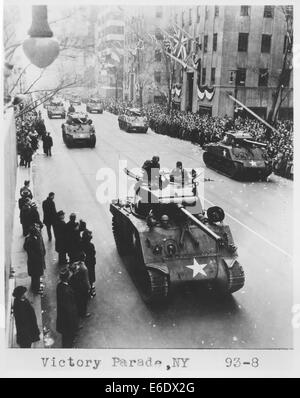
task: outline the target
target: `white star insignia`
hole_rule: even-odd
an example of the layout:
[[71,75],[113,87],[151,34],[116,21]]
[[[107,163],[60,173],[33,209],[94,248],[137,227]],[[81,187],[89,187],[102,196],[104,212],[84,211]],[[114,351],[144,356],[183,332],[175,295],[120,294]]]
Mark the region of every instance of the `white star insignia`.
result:
[[253,161],[250,161],[251,166],[255,166],[258,164],[256,162],[252,160]]
[[193,265],[185,267],[189,268],[193,270],[193,278],[194,278],[199,274],[203,275],[203,276],[207,277],[207,275],[204,269],[207,265],[208,264],[199,264],[195,258],[194,259]]

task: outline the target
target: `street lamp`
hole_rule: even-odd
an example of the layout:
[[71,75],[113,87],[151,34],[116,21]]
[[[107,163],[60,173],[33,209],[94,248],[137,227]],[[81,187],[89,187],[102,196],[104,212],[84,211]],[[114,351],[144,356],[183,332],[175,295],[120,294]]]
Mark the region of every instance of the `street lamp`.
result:
[[50,28],[48,23],[47,16],[47,6],[42,6],[32,6],[32,24],[28,32],[30,37],[26,39],[23,43],[23,49],[25,54],[31,62],[31,63],[40,68],[44,68],[50,65],[57,57],[59,53],[59,44],[57,40],[53,38],[53,33]]

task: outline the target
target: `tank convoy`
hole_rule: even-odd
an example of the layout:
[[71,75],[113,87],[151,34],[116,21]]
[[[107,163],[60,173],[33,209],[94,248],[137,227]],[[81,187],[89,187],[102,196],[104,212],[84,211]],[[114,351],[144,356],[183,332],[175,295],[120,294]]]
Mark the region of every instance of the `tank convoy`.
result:
[[112,227],[117,249],[120,255],[125,259],[129,257],[135,268],[135,272],[141,275],[138,287],[145,302],[153,303],[167,298],[173,283],[195,281],[200,284],[207,282],[221,292],[227,294],[231,294],[239,290],[244,286],[245,278],[243,269],[238,260],[237,250],[229,226],[223,223],[225,215],[221,208],[214,206],[205,211],[199,197],[197,188],[198,184],[197,175],[193,172],[189,181],[181,182],[171,176],[166,177],[160,174],[156,181],[150,184],[145,173],[140,176],[132,173],[126,169],[126,173],[137,181],[134,188],[134,197],[129,197],[125,200],[113,200],[109,208],[112,215]]
[[102,114],[103,112],[103,104],[101,100],[96,98],[90,98],[87,102],[86,107],[86,111],[89,113],[97,113]]
[[64,142],[68,148],[72,146],[85,144],[92,148],[96,147],[96,132],[91,119],[89,119],[85,113],[75,112],[73,113],[68,113],[67,122],[62,124],[62,136]]
[[214,170],[226,175],[231,178],[239,180],[266,180],[268,176],[272,173],[272,162],[267,153],[266,148],[266,144],[254,141],[252,137],[249,133],[231,131],[226,133],[224,139],[216,143],[209,143],[204,146],[203,160],[206,166]]
[[136,108],[127,108],[124,113],[124,114],[119,115],[118,118],[119,127],[127,132],[146,133],[147,133],[148,129],[148,125],[147,118],[143,116],[142,115],[140,110]]

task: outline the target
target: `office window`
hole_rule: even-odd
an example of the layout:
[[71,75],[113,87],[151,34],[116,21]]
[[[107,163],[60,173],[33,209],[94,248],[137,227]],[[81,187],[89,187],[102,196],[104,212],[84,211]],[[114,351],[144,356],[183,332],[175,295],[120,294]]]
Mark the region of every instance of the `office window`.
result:
[[217,51],[218,34],[216,32],[213,36],[213,51]]
[[215,6],[215,14],[214,12],[215,17],[218,17],[219,15],[219,6]]
[[202,71],[202,85],[205,85],[206,83],[206,68],[203,68]]
[[274,6],[265,6],[264,9],[264,18],[273,18],[274,16]]
[[241,6],[241,10],[240,15],[243,16],[249,16],[250,14],[250,6]]
[[268,78],[269,74],[268,73],[268,69],[259,69],[259,84],[258,82],[259,87],[267,87],[268,85]]
[[175,23],[178,24],[178,15],[176,12],[175,17]]
[[205,54],[208,50],[208,35],[205,35],[204,38],[204,52]]
[[239,86],[245,86],[246,84],[246,69],[244,68],[238,68],[236,74],[236,85]]
[[201,22],[200,21],[200,6],[197,6],[197,23]]
[[239,33],[238,47],[238,51],[241,52],[247,52],[248,50],[248,40],[249,34],[247,33]]
[[161,51],[159,50],[155,50],[155,61],[157,62],[161,62]]
[[184,21],[185,23],[184,18],[184,11],[182,11],[182,16],[181,14],[182,18],[182,22],[181,20],[182,27],[184,27]]
[[161,72],[159,71],[155,71],[154,74],[154,78],[155,82],[160,84],[161,82]]
[[211,68],[211,85],[215,85],[215,80],[216,68]]
[[282,79],[282,85],[285,87],[289,87],[290,83],[291,73],[291,69],[286,69],[283,74]]
[[189,25],[192,25],[192,10],[190,7],[189,12]]
[[262,37],[261,48],[261,52],[264,53],[270,53],[271,47],[271,35],[267,35],[263,34]]

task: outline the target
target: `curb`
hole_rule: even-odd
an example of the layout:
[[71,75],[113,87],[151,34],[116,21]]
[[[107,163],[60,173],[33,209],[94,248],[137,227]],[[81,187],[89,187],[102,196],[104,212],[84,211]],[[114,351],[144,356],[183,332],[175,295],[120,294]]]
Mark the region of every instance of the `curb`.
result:
[[41,349],[44,348],[43,333],[42,311],[41,302],[41,295],[33,295],[30,290],[30,286],[31,282],[30,278],[27,274],[27,256],[23,249],[24,238],[21,234],[21,230],[19,218],[19,210],[18,206],[19,190],[22,185],[24,180],[29,179],[31,188],[34,197],[33,174],[34,160],[36,152],[33,157],[33,161],[29,169],[17,168],[15,203],[14,218],[12,240],[11,265],[13,272],[13,276],[9,279],[8,294],[7,319],[8,330],[7,333],[7,347],[12,348],[19,348],[16,342],[16,333],[15,322],[12,309],[13,303],[12,292],[17,285],[22,285],[28,288],[28,298],[35,311],[39,328],[41,333],[39,342],[33,344],[31,348],[37,348]]

